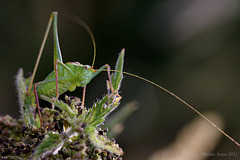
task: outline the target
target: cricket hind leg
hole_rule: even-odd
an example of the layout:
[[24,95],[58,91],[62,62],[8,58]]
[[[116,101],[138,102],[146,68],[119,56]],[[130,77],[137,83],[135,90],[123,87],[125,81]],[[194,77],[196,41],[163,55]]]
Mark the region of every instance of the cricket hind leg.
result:
[[43,40],[40,48],[36,62],[34,68],[31,80],[29,84],[28,91],[27,89],[27,94],[29,94],[32,88],[33,81],[39,64],[39,62],[41,58],[42,53],[47,39],[47,37],[49,33],[53,19],[54,18],[53,13],[52,13],[49,20],[46,31],[45,32]]

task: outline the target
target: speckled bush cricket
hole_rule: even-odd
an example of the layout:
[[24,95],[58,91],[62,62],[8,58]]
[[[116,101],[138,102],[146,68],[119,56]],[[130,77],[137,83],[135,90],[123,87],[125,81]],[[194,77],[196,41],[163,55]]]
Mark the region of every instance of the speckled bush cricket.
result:
[[[93,42],[94,48],[94,58],[92,66],[87,65],[83,65],[78,62],[69,62],[64,64],[62,58],[58,39],[57,26],[57,12],[53,12],[50,17],[46,31],[39,53],[34,69],[29,85],[28,89],[25,96],[30,96],[30,94],[34,93],[36,104],[38,109],[38,113],[41,125],[43,126],[40,110],[38,97],[42,95],[53,98],[54,96],[53,100],[58,98],[62,94],[68,90],[73,91],[78,87],[83,87],[82,105],[84,105],[85,94],[86,86],[95,76],[105,69],[107,70],[111,89],[113,91],[110,75],[110,67],[106,64],[97,70],[93,69],[95,58],[96,52],[95,41],[90,30],[87,25],[83,24],[81,25],[88,31],[91,36]],[[53,22],[54,44],[54,71],[49,74],[43,81],[35,83],[32,92],[32,86],[33,82],[37,69],[43,50],[50,28]]]
[[[89,28],[85,25],[82,26],[89,32],[92,39],[93,44],[94,48],[94,56],[92,66],[87,65],[83,65],[78,62],[71,62],[64,64],[62,58],[59,44],[58,40],[57,25],[57,12],[52,12],[47,28],[39,53],[34,69],[32,77],[29,83],[28,82],[29,86],[26,95],[30,95],[30,93],[34,93],[41,125],[42,126],[41,114],[39,108],[38,95],[44,95],[53,98],[54,96],[53,100],[58,98],[62,94],[68,90],[71,91],[75,90],[76,87],[83,87],[83,92],[82,105],[84,105],[84,100],[86,85],[98,74],[103,71],[108,71],[109,85],[112,91],[117,92],[117,89],[113,88],[111,82],[110,71],[116,71],[111,69],[107,64],[103,66],[99,69],[93,69],[95,59],[96,51],[95,41],[91,32]],[[52,72],[42,81],[34,84],[34,91],[32,91],[32,86],[34,78],[42,52],[49,31],[52,23],[53,21],[54,41],[54,71]],[[189,104],[173,93],[159,85],[147,79],[128,72],[121,72],[123,73],[143,80],[161,89],[176,98],[199,115],[217,129],[224,135],[238,146],[240,147],[240,144],[237,142],[221,129],[217,126],[211,121],[197,110]],[[121,51],[124,52],[124,50]]]

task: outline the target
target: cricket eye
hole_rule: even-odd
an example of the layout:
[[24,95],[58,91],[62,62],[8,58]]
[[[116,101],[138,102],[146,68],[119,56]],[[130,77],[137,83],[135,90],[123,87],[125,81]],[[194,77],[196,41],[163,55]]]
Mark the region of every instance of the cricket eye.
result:
[[83,67],[87,70],[91,68],[90,66],[86,65]]
[[82,81],[81,84],[82,85],[86,82],[84,81]]

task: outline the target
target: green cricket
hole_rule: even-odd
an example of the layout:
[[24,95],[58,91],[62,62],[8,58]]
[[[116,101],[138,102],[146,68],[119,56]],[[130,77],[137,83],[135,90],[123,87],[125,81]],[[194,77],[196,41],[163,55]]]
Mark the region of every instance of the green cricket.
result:
[[[54,70],[42,81],[34,84],[34,93],[38,110],[41,126],[43,125],[41,118],[41,114],[39,110],[39,102],[38,97],[42,95],[49,97],[54,97],[56,99],[62,94],[68,90],[73,91],[78,87],[83,87],[83,92],[82,103],[83,107],[84,105],[86,86],[93,78],[103,70],[106,69],[108,70],[108,74],[110,85],[113,92],[111,83],[110,72],[110,68],[107,64],[103,66],[97,70],[93,69],[94,63],[94,59],[92,65],[92,66],[87,65],[83,65],[78,62],[69,62],[65,64],[63,62],[59,44],[57,29],[57,12],[53,12],[50,17],[46,32],[40,49],[39,54],[33,73],[28,89],[26,94],[29,95],[31,91],[33,82],[39,62],[47,37],[49,31],[52,23],[53,23],[54,43]],[[92,38],[94,46],[94,58],[96,54],[95,40]],[[90,31],[86,25],[86,28],[90,35],[92,35],[91,31]]]
[[[25,101],[19,104],[23,106],[23,110],[29,110],[30,106],[36,105],[38,110],[38,117],[34,118],[33,116],[25,115],[25,118],[28,124],[38,124],[37,126],[43,127],[38,97],[45,96],[52,98],[54,102],[54,100],[58,99],[60,95],[67,91],[74,91],[78,87],[83,87],[82,101],[82,105],[84,105],[86,86],[93,78],[103,71],[107,71],[108,75],[108,83],[111,90],[117,94],[118,90],[115,86],[114,88],[111,79],[110,72],[113,71],[118,72],[115,70],[111,70],[108,64],[104,64],[101,68],[97,69],[93,69],[96,53],[96,46],[94,38],[92,32],[86,24],[80,20],[76,23],[79,23],[87,30],[91,37],[93,45],[94,51],[94,56],[93,61],[91,66],[87,65],[83,65],[78,62],[72,62],[64,63],[63,61],[59,44],[57,28],[57,12],[52,12],[47,27],[40,49],[36,63],[31,78],[28,79],[26,83],[28,85],[28,89],[21,92],[25,92]],[[38,66],[43,50],[49,31],[51,26],[53,22],[54,49],[54,70],[42,81],[33,84],[34,79]],[[240,147],[240,144],[211,121],[196,109],[192,106],[173,93],[161,86],[147,79],[131,73],[127,72],[121,72],[123,73],[143,80],[161,89],[176,98],[199,115],[208,122],[225,136],[233,142]],[[120,52],[124,54],[125,50],[124,49]],[[18,74],[22,74],[21,70]],[[24,113],[30,113],[29,111]]]

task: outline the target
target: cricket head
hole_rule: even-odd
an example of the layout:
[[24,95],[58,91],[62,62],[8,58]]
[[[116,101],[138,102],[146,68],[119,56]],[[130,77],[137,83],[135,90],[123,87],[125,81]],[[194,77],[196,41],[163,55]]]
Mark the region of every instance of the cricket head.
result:
[[72,73],[74,73],[73,84],[75,81],[76,86],[81,87],[83,87],[89,83],[94,76],[95,69],[94,71],[94,68],[93,70],[91,66],[87,65],[80,64],[79,62],[71,62],[67,63],[67,66],[71,69]]

